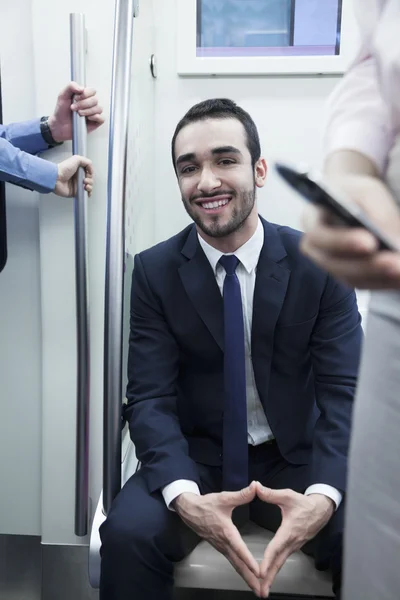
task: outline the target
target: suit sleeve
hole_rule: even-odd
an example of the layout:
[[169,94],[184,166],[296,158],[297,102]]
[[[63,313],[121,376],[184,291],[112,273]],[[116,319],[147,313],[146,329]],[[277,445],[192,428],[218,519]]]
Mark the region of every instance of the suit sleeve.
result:
[[190,480],[200,485],[199,475],[196,463],[189,457],[188,444],[181,430],[177,410],[176,388],[179,369],[179,349],[166,320],[159,300],[154,293],[147,278],[141,255],[136,255],[135,260],[131,296],[131,319],[128,368],[127,404],[125,415],[129,423],[131,436],[136,448],[137,457],[145,471],[150,492],[156,491],[177,480]]
[[358,311],[355,293],[328,277],[322,298],[318,317],[312,334],[311,345],[311,353],[314,373],[316,400],[320,413],[314,432],[312,478],[313,483],[322,483],[332,486],[343,493],[346,489],[347,465],[353,406],[358,374],[362,340],[361,318]]

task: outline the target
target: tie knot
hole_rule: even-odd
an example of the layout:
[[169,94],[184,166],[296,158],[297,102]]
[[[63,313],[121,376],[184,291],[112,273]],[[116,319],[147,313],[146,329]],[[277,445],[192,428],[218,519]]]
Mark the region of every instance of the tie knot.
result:
[[221,265],[225,270],[227,275],[234,275],[237,267],[240,261],[239,260],[235,255],[224,255],[220,258],[219,262]]

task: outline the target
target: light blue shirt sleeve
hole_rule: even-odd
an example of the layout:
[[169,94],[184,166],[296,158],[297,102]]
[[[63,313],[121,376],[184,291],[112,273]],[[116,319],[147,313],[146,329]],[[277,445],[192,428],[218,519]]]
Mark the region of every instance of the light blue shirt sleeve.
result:
[[13,123],[6,125],[0,125],[0,138],[4,138],[17,148],[31,154],[38,154],[48,149],[49,147],[43,138],[40,129],[40,119],[35,119],[35,120]]
[[0,180],[43,193],[49,193],[54,191],[58,176],[58,169],[57,165],[33,155],[49,148],[42,137],[40,131],[40,120],[3,126],[0,125]]

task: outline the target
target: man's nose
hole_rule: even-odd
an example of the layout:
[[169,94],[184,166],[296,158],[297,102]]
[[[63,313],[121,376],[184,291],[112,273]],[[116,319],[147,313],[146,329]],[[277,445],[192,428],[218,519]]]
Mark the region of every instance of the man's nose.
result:
[[202,169],[201,176],[198,185],[198,190],[205,193],[209,193],[221,186],[221,182],[215,174],[212,169]]

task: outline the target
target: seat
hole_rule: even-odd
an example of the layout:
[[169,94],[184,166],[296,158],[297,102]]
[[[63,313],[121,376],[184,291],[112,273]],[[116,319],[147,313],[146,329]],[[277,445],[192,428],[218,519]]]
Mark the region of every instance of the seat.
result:
[[[206,542],[202,541],[190,555],[176,566],[175,579],[177,587],[223,590],[248,591],[247,585],[231,566],[227,559]],[[287,594],[293,596],[316,596],[320,598],[333,598],[331,578],[329,573],[317,571],[314,566],[313,559],[301,552],[295,552],[286,562],[284,566],[277,576],[271,590],[274,594]],[[272,533],[250,522],[242,531],[242,536],[250,551],[257,561],[261,561],[267,544],[273,537]]]
[[[206,542],[202,541],[190,555],[176,566],[175,575],[176,586],[181,588],[247,591],[248,589],[245,583],[232,567],[227,559]],[[312,559],[301,552],[296,552],[289,558],[277,577],[271,591],[276,594],[289,594],[293,596],[315,596],[321,598],[332,598],[330,573],[316,571]],[[102,496],[100,496],[92,527],[89,554],[89,579],[92,587],[98,589],[100,581],[100,543],[99,529],[105,518],[102,508]],[[266,546],[272,538],[272,533],[250,522],[242,531],[243,538],[256,560],[261,561]],[[122,486],[133,475],[137,468],[138,463],[135,454],[134,447],[129,437],[127,426],[123,432],[122,455]]]

